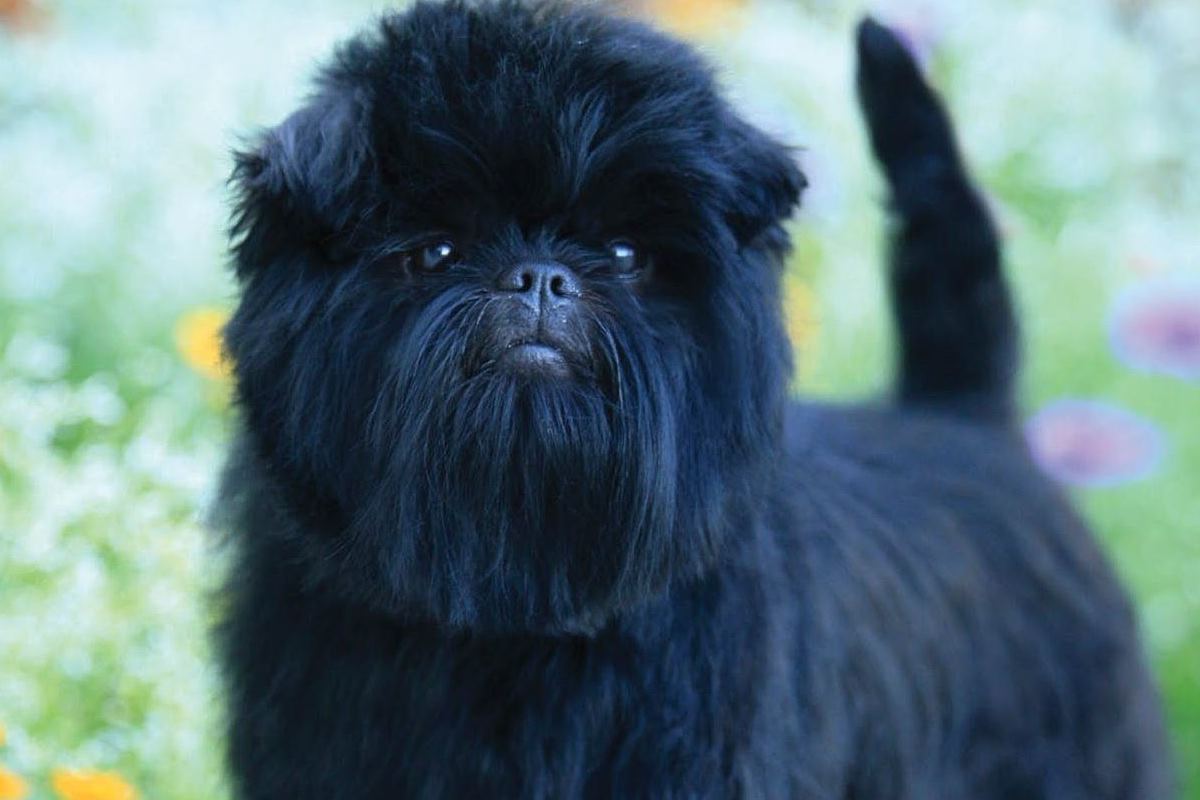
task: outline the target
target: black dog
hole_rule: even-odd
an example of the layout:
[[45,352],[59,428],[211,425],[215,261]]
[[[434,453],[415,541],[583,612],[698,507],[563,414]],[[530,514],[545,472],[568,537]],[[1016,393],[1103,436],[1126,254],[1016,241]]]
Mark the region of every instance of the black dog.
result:
[[244,293],[226,333],[246,431],[231,460],[222,502],[237,548],[221,642],[230,686],[230,754],[238,798],[646,797],[1155,799],[1169,794],[1164,737],[1127,601],[1083,525],[1031,464],[1013,422],[1014,329],[991,222],[962,169],[945,115],[896,39],[872,22],[859,31],[861,100],[900,217],[892,273],[901,352],[899,397],[880,408],[826,408],[788,402],[790,362],[778,294],[787,219],[805,184],[787,150],[736,116],[693,51],[640,25],[580,8],[499,2],[420,4],[341,48],[308,103],[237,161],[236,269]]

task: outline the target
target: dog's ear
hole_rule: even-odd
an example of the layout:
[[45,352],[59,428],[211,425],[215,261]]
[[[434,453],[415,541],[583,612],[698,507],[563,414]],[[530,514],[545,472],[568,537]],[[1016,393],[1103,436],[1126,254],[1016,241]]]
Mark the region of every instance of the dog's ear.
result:
[[733,178],[733,195],[727,217],[734,233],[743,246],[754,243],[761,234],[789,217],[798,205],[807,181],[793,156],[791,150],[758,129],[731,115],[732,119],[726,129],[726,160]]
[[258,268],[279,255],[281,248],[311,245],[323,246],[347,226],[355,212],[354,193],[368,177],[371,154],[367,103],[361,93],[327,87],[279,125],[263,133],[252,148],[234,153],[235,166],[231,177],[236,199],[232,230],[238,277],[246,278]]

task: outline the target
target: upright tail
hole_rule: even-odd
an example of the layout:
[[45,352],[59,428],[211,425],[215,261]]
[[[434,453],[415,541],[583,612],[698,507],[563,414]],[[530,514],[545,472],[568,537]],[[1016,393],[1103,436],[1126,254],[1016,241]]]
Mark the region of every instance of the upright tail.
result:
[[951,123],[937,96],[924,81],[917,65],[893,32],[868,18],[858,28],[858,93],[873,150],[887,177],[896,224],[890,259],[890,291],[898,329],[899,351],[898,393],[901,404],[946,409],[994,419],[1008,419],[1012,413],[1018,339],[1011,300],[1002,273],[998,238],[986,205],[973,186],[958,152]]

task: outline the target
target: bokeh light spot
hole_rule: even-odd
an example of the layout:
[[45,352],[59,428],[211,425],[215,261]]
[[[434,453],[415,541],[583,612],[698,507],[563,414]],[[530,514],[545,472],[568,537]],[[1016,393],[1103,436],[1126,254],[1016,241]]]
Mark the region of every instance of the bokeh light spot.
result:
[[1164,449],[1163,436],[1156,426],[1132,412],[1110,403],[1094,400],[1064,399],[1048,405],[1030,419],[1026,426],[1026,433],[1035,459],[1045,471],[1055,478],[1070,485],[1091,487],[1110,486],[1141,479],[1151,474],[1161,462]]
[[1187,282],[1164,280],[1140,285],[1126,291],[1117,301],[1110,323],[1110,341],[1118,358],[1134,369],[1169,374],[1183,379],[1200,380],[1200,281]]

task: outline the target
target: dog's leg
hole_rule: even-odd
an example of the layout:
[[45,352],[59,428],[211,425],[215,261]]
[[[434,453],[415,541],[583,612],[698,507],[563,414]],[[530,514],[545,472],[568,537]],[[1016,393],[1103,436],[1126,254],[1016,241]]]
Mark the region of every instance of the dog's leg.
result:
[[861,23],[858,33],[858,91],[873,150],[888,179],[897,226],[891,252],[891,295],[898,327],[899,349],[898,393],[901,403],[963,410],[996,418],[1008,418],[1017,358],[1017,335],[1010,297],[1001,272],[999,242],[985,203],[974,189],[957,150],[951,123],[936,94],[927,86],[916,63],[894,34],[869,18]]

